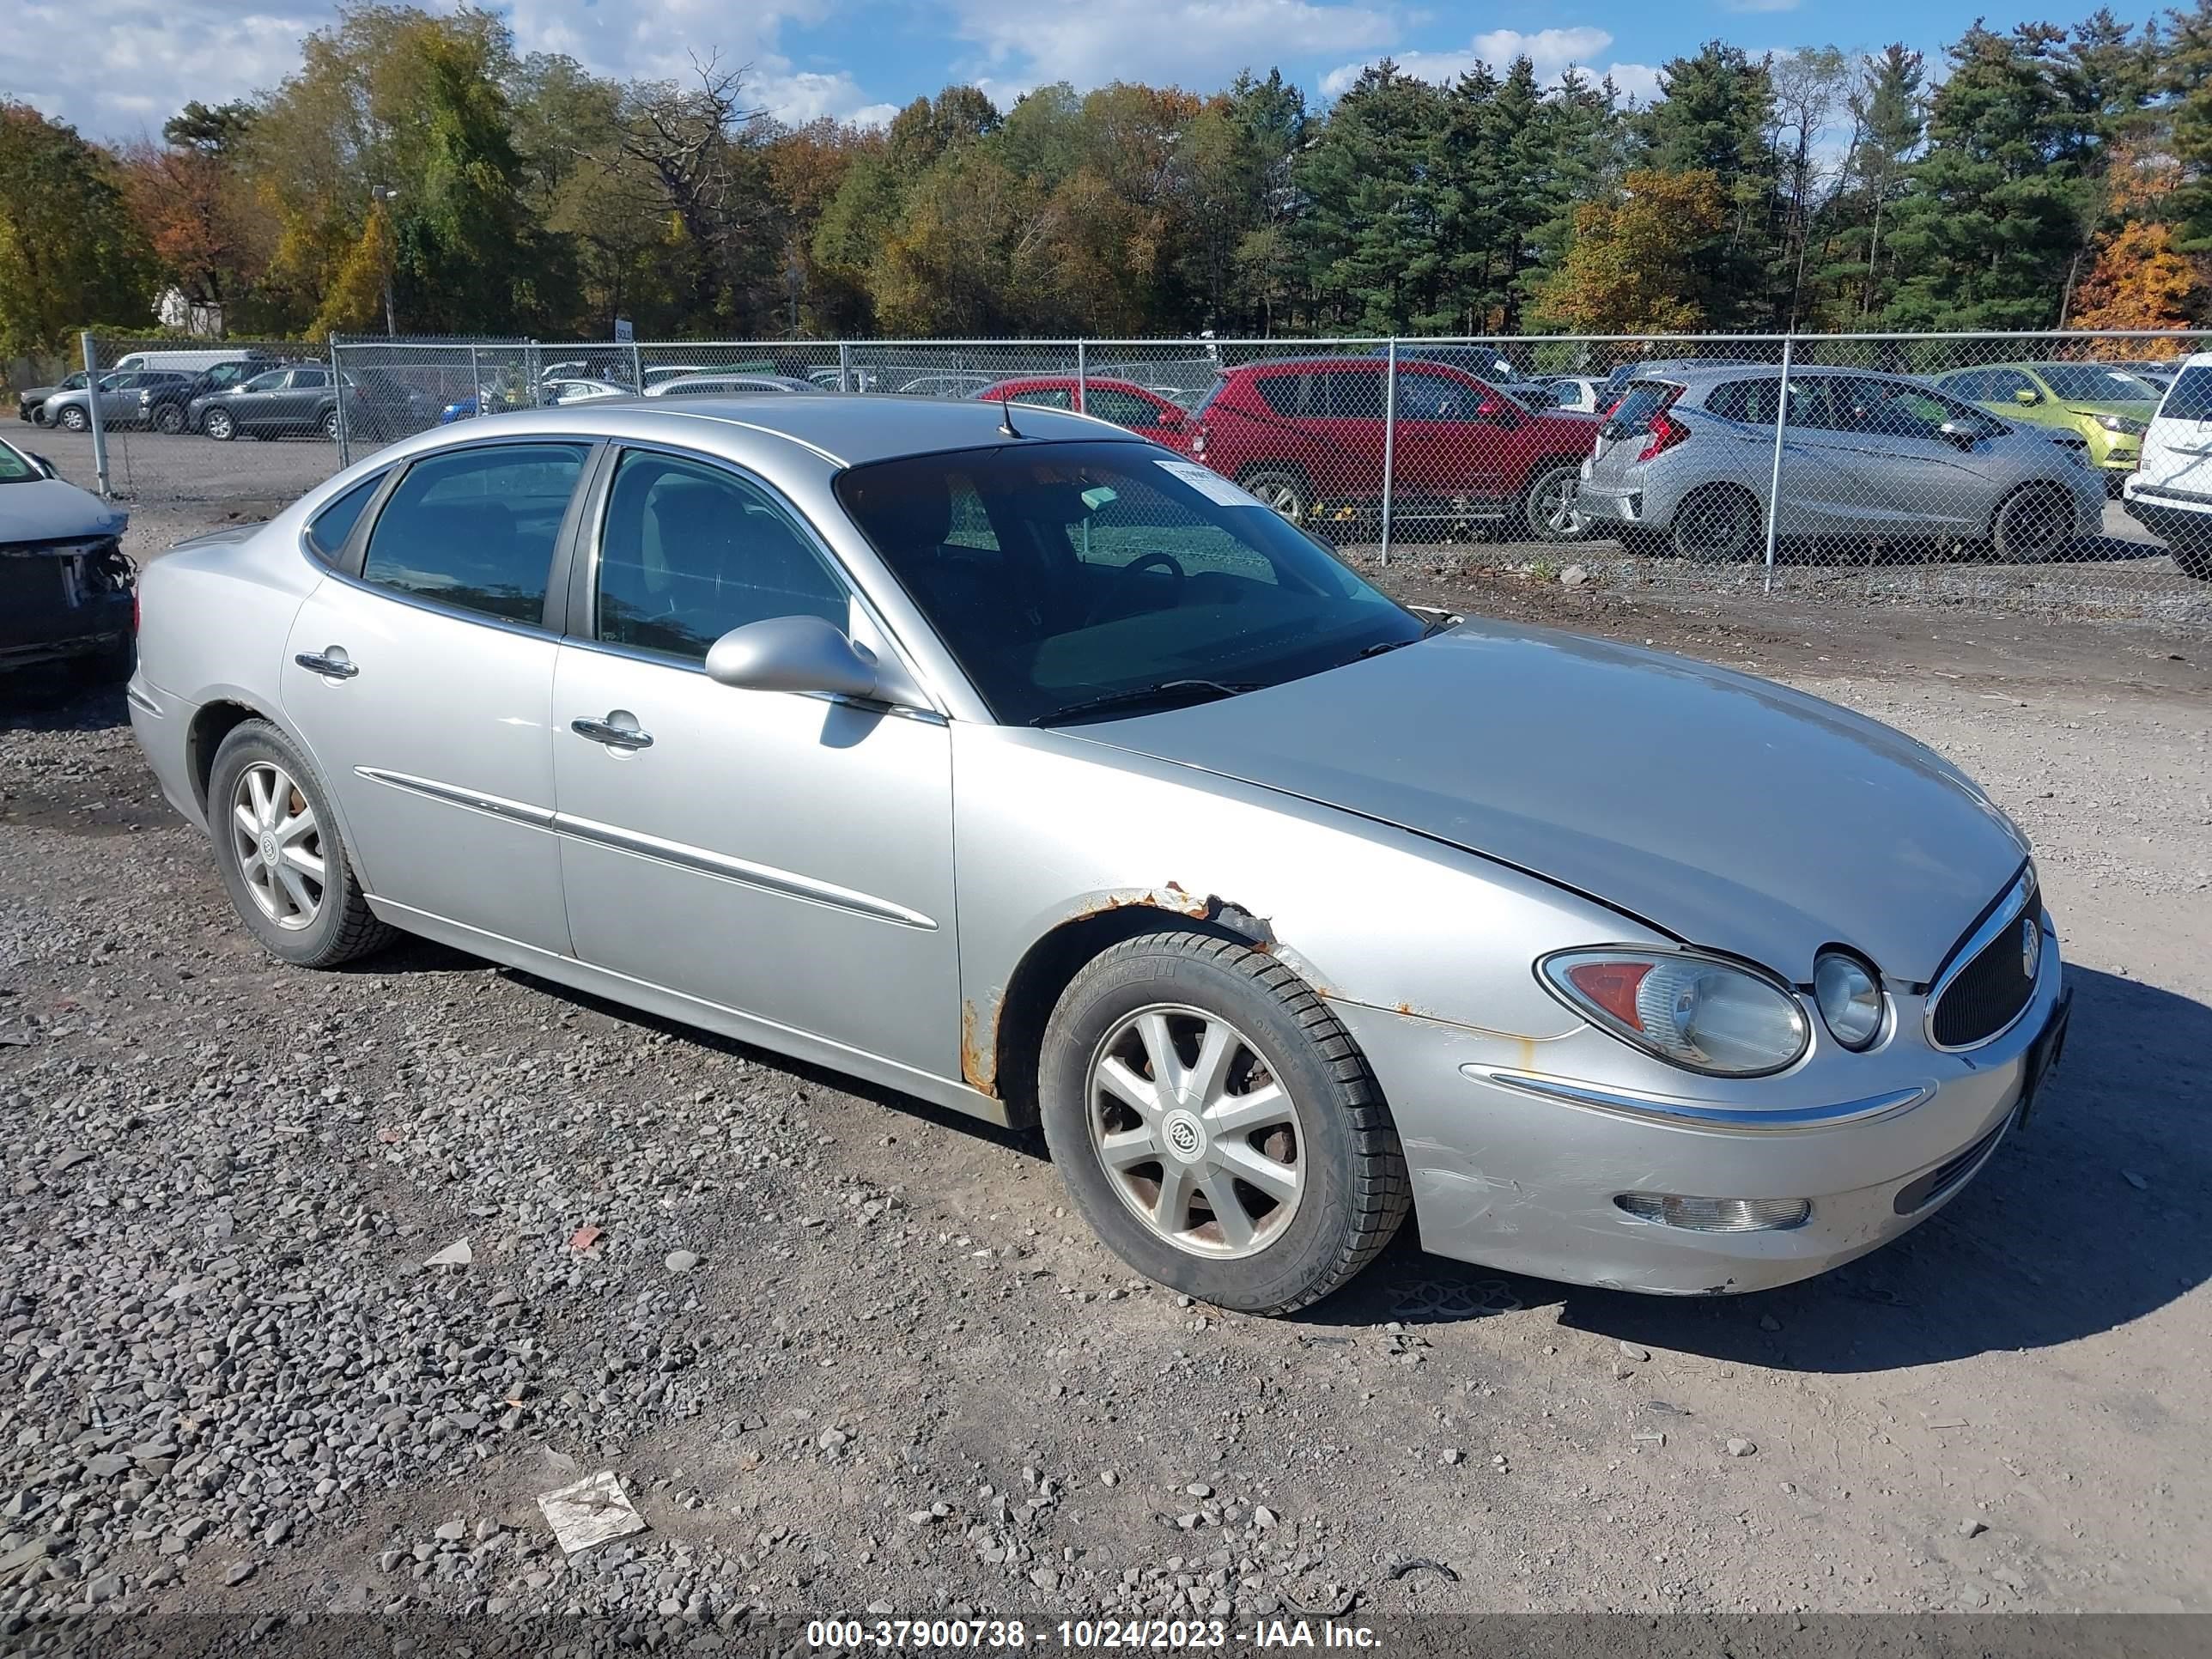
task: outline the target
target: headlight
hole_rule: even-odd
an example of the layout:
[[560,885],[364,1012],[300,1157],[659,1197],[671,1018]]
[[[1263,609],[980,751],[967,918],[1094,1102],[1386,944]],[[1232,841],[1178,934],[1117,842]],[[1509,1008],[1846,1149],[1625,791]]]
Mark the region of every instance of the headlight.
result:
[[2110,414],[2100,414],[2095,417],[2099,425],[2108,432],[2125,435],[2141,435],[2147,431],[2148,422]]
[[1879,1036],[1885,1012],[1885,994],[1866,966],[1855,957],[1830,951],[1816,958],[1814,979],[1815,1001],[1832,1035],[1843,1047],[1855,1051],[1865,1049]]
[[1808,1044],[1809,1025],[1796,996],[1781,982],[1736,964],[1690,952],[1631,949],[1577,950],[1554,953],[1537,963],[1540,981],[1571,1008],[1621,1040],[1679,1066],[1717,1076],[1753,1076],[1780,1071],[1797,1060]]

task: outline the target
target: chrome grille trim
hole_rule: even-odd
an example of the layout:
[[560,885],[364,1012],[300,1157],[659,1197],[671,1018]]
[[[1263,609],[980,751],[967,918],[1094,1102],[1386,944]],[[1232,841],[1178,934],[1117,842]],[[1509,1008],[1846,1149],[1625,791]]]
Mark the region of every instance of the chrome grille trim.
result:
[[[1948,1044],[1937,1040],[1936,1016],[1944,997],[1964,973],[2039,899],[2039,885],[2033,866],[2025,865],[1995,906],[1954,951],[1945,968],[1929,988],[1923,1001],[1923,1034],[1931,1048],[1948,1053],[1970,1052],[1996,1041],[2014,1027],[2033,1001],[2033,986],[2014,1014],[1997,1029],[1965,1043]],[[2042,969],[2039,962],[2037,979],[2040,980]]]

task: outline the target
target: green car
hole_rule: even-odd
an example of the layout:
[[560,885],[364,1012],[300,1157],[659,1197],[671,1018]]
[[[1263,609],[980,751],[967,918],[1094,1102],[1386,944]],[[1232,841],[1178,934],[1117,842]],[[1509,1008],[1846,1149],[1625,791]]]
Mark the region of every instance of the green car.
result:
[[2081,362],[2035,362],[1993,365],[1947,374],[1935,382],[1942,390],[2004,416],[2069,430],[2083,439],[2087,463],[2106,472],[2108,492],[2117,497],[2124,480],[2139,464],[2142,437],[2154,413],[2163,388],[2123,367]]

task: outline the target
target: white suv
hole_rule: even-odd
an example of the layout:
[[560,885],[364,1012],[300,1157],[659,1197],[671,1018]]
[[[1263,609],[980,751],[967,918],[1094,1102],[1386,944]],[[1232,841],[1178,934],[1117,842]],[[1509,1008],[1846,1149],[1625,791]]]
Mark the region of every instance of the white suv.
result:
[[2139,468],[2124,481],[2124,502],[2127,513],[2166,543],[2183,572],[2199,580],[2212,580],[2212,352],[2190,356],[2164,397],[2143,438]]

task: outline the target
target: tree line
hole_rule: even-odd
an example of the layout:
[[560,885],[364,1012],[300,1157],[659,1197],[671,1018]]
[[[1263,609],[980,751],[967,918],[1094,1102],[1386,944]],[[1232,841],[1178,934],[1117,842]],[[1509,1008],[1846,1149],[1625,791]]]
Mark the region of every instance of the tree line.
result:
[[106,147],[25,104],[0,103],[0,353],[50,347],[78,326],[150,325],[158,295],[215,309],[235,337],[383,331],[387,302],[398,331],[605,338],[623,317],[643,337],[1120,335],[2157,327],[2203,322],[2212,307],[2212,0],[2136,27],[2102,9],[2079,24],[1970,28],[1934,65],[1902,45],[1858,56],[1826,46],[1756,57],[1720,40],[1667,63],[1648,102],[1573,71],[1547,85],[1526,58],[1436,84],[1377,63],[1325,108],[1274,70],[1208,94],[1137,84],[1042,87],[1003,109],[969,85],[915,100],[883,127],[783,121],[750,101],[745,70],[705,54],[683,81],[611,81],[558,54],[521,54],[496,13],[354,3],[305,41],[295,72],[247,101],[187,105],[152,139]]

